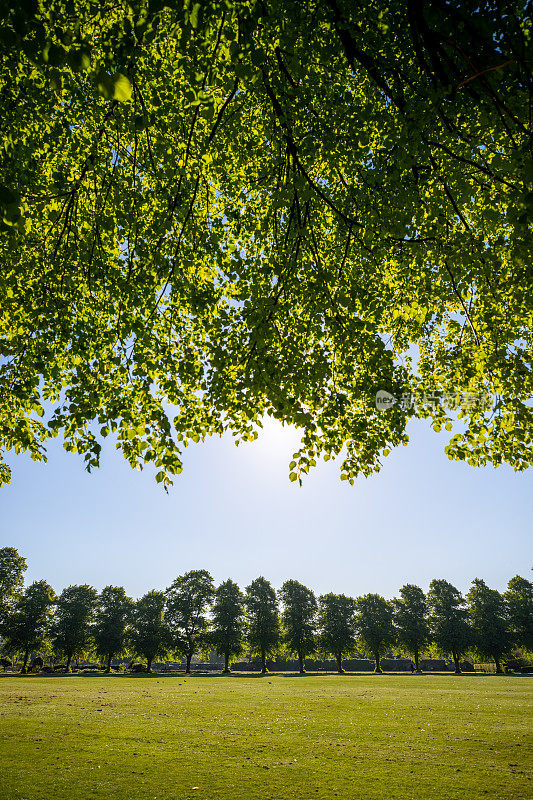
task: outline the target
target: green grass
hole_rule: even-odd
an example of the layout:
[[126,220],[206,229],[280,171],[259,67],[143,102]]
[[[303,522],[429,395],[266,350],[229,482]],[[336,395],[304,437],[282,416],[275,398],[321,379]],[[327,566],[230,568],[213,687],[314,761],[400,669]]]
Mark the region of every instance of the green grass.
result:
[[276,676],[252,677],[7,677],[0,680],[0,799],[95,800],[215,800],[277,800],[339,797],[348,800],[471,800],[493,798],[519,800],[533,797],[531,753],[531,681],[527,678],[476,676]]

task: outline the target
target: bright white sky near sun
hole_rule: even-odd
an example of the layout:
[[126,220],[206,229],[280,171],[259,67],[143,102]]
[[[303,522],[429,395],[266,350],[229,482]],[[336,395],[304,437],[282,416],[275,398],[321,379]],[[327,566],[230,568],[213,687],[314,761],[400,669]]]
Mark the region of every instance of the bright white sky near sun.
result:
[[107,584],[123,585],[133,597],[150,589],[167,587],[177,575],[194,568],[208,568],[217,583],[231,576],[243,587],[260,574],[266,576],[277,589],[286,578],[296,578],[320,593],[335,591],[356,596],[371,591],[392,597],[406,581],[426,588],[433,577],[445,577],[465,592],[476,576],[502,591],[515,573],[531,578],[533,472],[515,473],[508,467],[477,469],[449,461],[443,450],[447,437],[433,433],[423,422],[410,423],[411,445],[398,448],[385,460],[381,474],[357,480],[353,487],[340,481],[338,463],[318,464],[301,487],[288,481],[288,464],[298,443],[297,433],[269,420],[258,442],[235,447],[230,437],[190,447],[185,454],[185,469],[167,496],[149,471],[134,472],[106,440],[100,470],[87,475],[80,457],[65,453],[58,442],[50,446],[48,465],[35,464],[25,457],[12,457],[13,483],[0,490],[0,546],[15,546],[28,562],[27,581],[45,577],[58,592],[68,584],[89,583],[100,589]]

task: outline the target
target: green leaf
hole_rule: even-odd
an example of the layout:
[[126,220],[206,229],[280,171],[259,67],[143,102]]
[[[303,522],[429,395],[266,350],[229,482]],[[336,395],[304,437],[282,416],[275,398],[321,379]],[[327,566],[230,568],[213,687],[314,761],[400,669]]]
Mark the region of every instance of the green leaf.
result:
[[121,102],[125,102],[131,99],[132,91],[132,86],[128,78],[123,73],[116,73],[113,77],[113,98]]
[[201,7],[201,3],[195,3],[190,13],[189,20],[191,25],[193,29],[197,29],[199,22],[199,15]]
[[90,51],[86,48],[82,48],[78,50],[71,50],[68,55],[68,61],[73,71],[78,72],[86,71],[90,69],[91,59]]
[[104,72],[100,72],[97,76],[96,81],[96,85],[98,93],[105,99],[109,100],[113,99],[114,95],[114,90],[115,86],[113,78],[108,74]]
[[65,63],[67,54],[64,48],[60,46],[48,43],[43,51],[43,59],[48,65],[58,67],[63,65]]

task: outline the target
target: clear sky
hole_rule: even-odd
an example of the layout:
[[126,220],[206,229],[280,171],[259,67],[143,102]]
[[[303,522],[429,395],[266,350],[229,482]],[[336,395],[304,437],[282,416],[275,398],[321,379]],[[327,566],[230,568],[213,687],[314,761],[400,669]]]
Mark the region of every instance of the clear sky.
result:
[[301,487],[288,481],[288,463],[298,443],[297,433],[270,421],[257,442],[236,447],[229,436],[191,447],[185,452],[185,469],[167,496],[149,471],[134,472],[106,439],[100,471],[86,474],[81,458],[65,452],[57,441],[50,446],[48,465],[35,464],[25,457],[12,456],[13,483],[0,490],[0,546],[15,546],[28,562],[27,581],[45,577],[58,592],[68,584],[89,583],[100,589],[107,584],[123,585],[134,598],[153,588],[165,589],[177,575],[194,568],[208,568],[217,583],[231,576],[243,587],[262,573],[277,589],[286,578],[296,578],[320,593],[335,591],[356,596],[371,591],[392,597],[406,581],[426,588],[433,577],[445,577],[465,592],[474,577],[484,578],[488,584],[501,590],[515,573],[531,578],[532,552],[533,471],[517,474],[507,467],[476,469],[449,460],[443,451],[446,437],[434,433],[422,422],[410,423],[411,445],[396,449],[385,461],[381,474],[356,481],[353,487],[340,480],[338,463],[318,464]]

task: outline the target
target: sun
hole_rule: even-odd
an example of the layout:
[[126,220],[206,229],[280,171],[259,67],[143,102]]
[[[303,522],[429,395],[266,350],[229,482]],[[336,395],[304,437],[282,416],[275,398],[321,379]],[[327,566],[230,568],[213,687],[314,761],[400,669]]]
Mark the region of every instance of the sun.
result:
[[284,424],[268,415],[264,415],[261,419],[262,427],[258,427],[258,438],[250,446],[253,455],[261,460],[275,461],[288,464],[294,452],[299,449],[301,440],[301,432],[295,425]]

